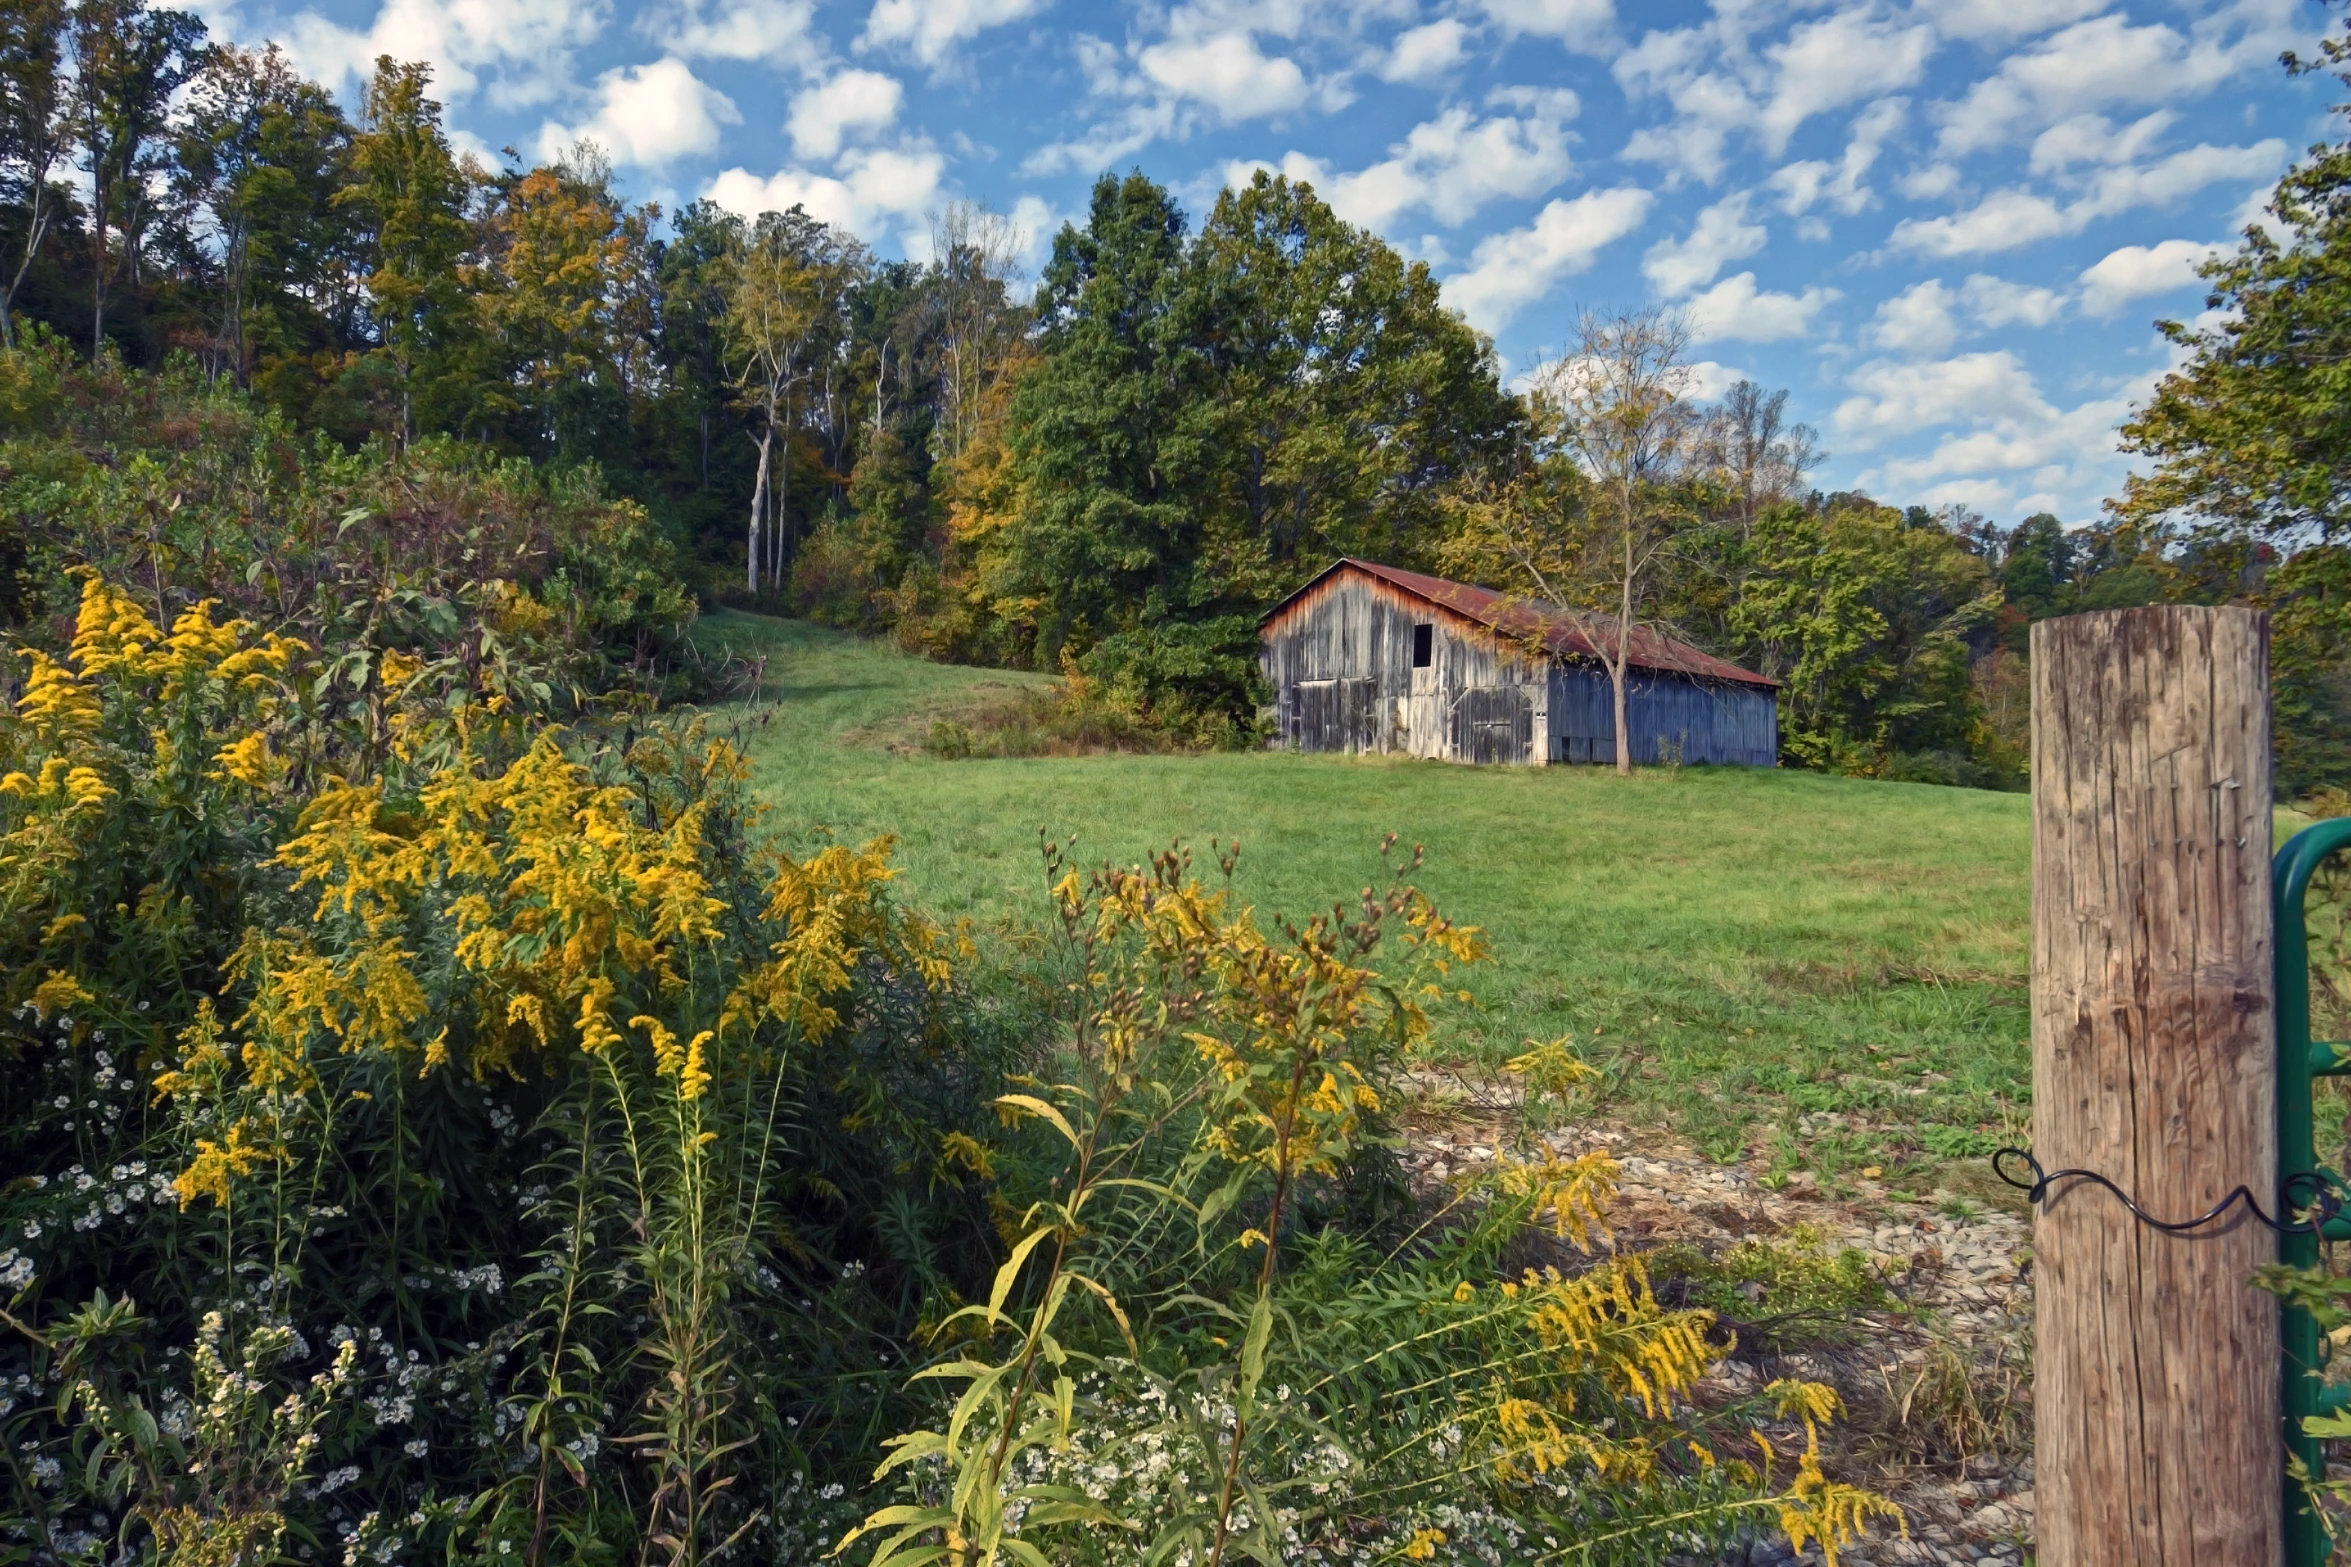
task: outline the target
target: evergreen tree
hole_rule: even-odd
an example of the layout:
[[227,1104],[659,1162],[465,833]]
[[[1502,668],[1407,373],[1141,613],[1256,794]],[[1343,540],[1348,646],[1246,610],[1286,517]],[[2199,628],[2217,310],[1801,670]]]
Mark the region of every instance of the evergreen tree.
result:
[[1065,226],[1058,235],[1035,302],[1043,359],[1015,394],[1009,440],[1021,488],[1021,506],[992,551],[984,584],[998,614],[1019,628],[1039,659],[1049,664],[1073,638],[1081,648],[1113,630],[1201,603],[1208,595],[1196,577],[1198,520],[1178,476],[1199,471],[1198,434],[1180,434],[1182,408],[1201,391],[1201,363],[1182,344],[1176,312],[1185,288],[1185,217],[1168,192],[1136,172],[1121,179],[1106,175],[1094,185],[1085,227]]

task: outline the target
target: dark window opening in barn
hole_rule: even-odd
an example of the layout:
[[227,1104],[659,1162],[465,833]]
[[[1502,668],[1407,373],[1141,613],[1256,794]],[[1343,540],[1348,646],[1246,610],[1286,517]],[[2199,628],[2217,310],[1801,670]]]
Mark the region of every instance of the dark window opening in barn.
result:
[[1433,623],[1419,623],[1413,627],[1413,643],[1412,668],[1426,668],[1431,666],[1433,661]]

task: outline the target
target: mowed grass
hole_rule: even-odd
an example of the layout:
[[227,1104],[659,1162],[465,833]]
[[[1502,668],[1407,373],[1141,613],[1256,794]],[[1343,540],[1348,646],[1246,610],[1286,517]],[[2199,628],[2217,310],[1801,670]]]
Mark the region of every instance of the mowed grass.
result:
[[1182,839],[1212,875],[1211,838],[1241,843],[1237,889],[1263,915],[1305,916],[1384,878],[1379,845],[1388,832],[1426,851],[1419,881],[1451,915],[1488,931],[1496,959],[1468,975],[1474,1005],[1448,1010],[1439,1047],[1453,1057],[1493,1066],[1532,1040],[1571,1035],[1604,1076],[1602,1109],[1637,1123],[1668,1124],[1720,1159],[1752,1154],[1840,1185],[1871,1165],[1890,1183],[1923,1189],[2022,1129],[2028,1080],[2029,813],[2025,797],[1750,769],[1647,770],[1627,781],[1599,768],[1473,768],[1408,760],[1269,753],[944,761],[921,754],[928,725],[1039,682],[1034,676],[940,666],[804,624],[722,614],[706,624],[708,639],[767,662],[761,699],[730,710],[777,828],[800,843],[894,835],[909,897],[938,916],[971,921],[983,940],[1035,927],[1044,915],[1038,832],[1076,839],[1080,859],[1132,862]]

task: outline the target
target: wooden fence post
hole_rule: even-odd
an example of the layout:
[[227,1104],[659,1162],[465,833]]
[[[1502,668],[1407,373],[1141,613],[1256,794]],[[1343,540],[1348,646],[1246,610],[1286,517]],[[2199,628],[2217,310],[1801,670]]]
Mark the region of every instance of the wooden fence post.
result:
[[[2162,606],[2042,621],[2031,628],[2033,845],[2033,1151],[2044,1169],[2082,1168],[2106,1174],[2158,1219],[2201,1214],[2241,1184],[2276,1211],[2268,624],[2256,611]],[[2276,1567],[2282,1560],[2279,1306],[2247,1280],[2276,1255],[2275,1236],[2238,1206],[2224,1222],[2186,1236],[2167,1235],[2136,1222],[2111,1193],[2078,1181],[2052,1191],[2036,1220],[2035,1509],[2041,1567]]]

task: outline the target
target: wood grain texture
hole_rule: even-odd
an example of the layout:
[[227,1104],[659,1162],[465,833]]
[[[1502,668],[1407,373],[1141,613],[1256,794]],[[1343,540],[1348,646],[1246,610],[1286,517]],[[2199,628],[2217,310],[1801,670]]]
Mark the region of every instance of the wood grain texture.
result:
[[[2033,1146],[2042,1166],[2105,1172],[2158,1218],[2200,1214],[2242,1183],[2274,1210],[2276,1175],[2270,899],[2271,799],[2267,621],[2251,610],[2163,606],[2047,620],[2033,627]],[[2057,1193],[2036,1218],[2035,1470],[2041,1567],[2272,1567],[2281,1561],[2278,1308],[2247,1280],[2276,1254],[2273,1234],[2237,1209],[2225,1225],[2176,1237],[2134,1223],[2109,1193],[2079,1183]]]

